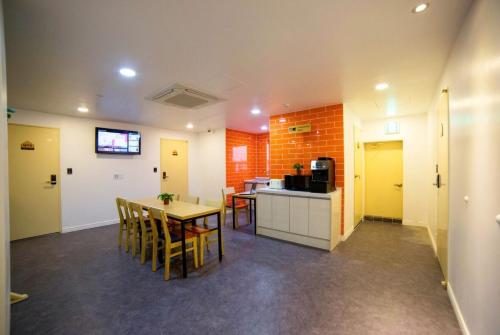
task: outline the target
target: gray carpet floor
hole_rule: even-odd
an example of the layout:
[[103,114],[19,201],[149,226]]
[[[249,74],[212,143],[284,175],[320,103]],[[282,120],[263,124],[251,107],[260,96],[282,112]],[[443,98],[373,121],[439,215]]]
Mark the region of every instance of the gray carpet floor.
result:
[[253,226],[245,226],[236,231],[225,227],[226,254],[222,263],[218,262],[214,244],[205,267],[196,271],[190,269],[188,280],[180,277],[180,261],[173,262],[170,282],[162,281],[163,269],[153,274],[149,263],[145,266],[116,246],[116,225],[65,234],[58,234],[12,242],[12,291],[30,294],[29,300],[12,306],[12,334],[305,334],[461,334],[446,292],[440,285],[441,273],[425,229],[380,223],[361,224],[346,242],[342,243],[331,253],[252,235]]

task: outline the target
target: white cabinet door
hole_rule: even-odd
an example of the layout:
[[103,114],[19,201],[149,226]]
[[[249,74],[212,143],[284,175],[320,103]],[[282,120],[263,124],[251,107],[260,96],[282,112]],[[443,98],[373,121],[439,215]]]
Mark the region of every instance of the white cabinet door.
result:
[[289,232],[290,228],[289,227],[289,205],[290,207],[289,201],[290,197],[286,196],[272,196],[272,224],[273,224],[272,228],[278,230],[282,231]]
[[313,237],[330,240],[331,218],[331,200],[315,199],[309,199],[309,235]]
[[257,224],[259,227],[272,228],[272,201],[271,201],[273,197],[271,195],[263,194],[257,194]]
[[308,227],[309,217],[308,213],[309,209],[309,198],[290,197],[290,232],[293,233],[303,235],[308,235]]

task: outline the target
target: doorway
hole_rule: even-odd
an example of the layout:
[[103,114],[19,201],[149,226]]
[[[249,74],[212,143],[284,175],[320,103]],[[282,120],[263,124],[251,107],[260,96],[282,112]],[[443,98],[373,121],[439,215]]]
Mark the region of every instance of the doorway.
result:
[[161,193],[173,193],[177,195],[187,195],[188,191],[188,142],[184,140],[161,139],[160,148]]
[[403,215],[403,141],[390,141],[388,142],[365,143],[364,148],[365,174],[365,219],[369,220],[402,223]]
[[443,90],[439,101],[437,115],[438,120],[437,124],[438,140],[438,152],[436,170],[436,181],[434,185],[437,187],[437,255],[446,283],[448,276],[447,268],[448,240],[448,160],[449,110],[448,90]]
[[9,156],[9,191],[11,240],[15,240],[58,232],[61,230],[60,213],[59,134],[59,129],[10,124],[8,128]]
[[354,228],[361,222],[363,214],[362,201],[363,197],[362,192],[363,192],[362,177],[362,169],[363,171],[362,162],[362,145],[360,135],[360,129],[356,126],[354,126]]

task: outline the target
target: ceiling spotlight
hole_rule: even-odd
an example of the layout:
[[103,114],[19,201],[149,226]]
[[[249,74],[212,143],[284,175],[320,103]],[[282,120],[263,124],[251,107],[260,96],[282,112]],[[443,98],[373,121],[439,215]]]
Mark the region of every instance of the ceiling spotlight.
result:
[[268,127],[265,125],[263,125],[263,127],[262,125],[260,129],[264,131],[268,130]]
[[375,85],[375,89],[378,90],[385,90],[390,86],[387,83],[383,82],[381,83],[379,83]]
[[195,126],[191,123],[188,123],[186,126],[187,129],[193,129],[194,127]]
[[429,5],[428,3],[422,3],[418,5],[413,9],[413,13],[420,13],[428,9]]
[[131,78],[136,76],[136,71],[130,68],[121,68],[119,71],[122,76],[126,77]]
[[282,118],[279,119],[280,124],[281,123],[285,123],[286,121],[286,119],[282,117]]
[[258,115],[262,112],[261,111],[259,108],[255,107],[251,110],[251,114],[254,115]]
[[90,110],[88,108],[84,106],[81,106],[77,108],[77,111],[82,113],[86,113]]

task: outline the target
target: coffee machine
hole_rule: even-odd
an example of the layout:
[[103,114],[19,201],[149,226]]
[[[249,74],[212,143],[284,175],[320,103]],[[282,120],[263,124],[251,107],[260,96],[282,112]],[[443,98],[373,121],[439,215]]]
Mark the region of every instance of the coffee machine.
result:
[[331,158],[327,157],[320,157],[316,160],[311,161],[311,168],[312,176],[310,184],[310,191],[316,193],[327,193],[331,192],[335,190],[335,160]]

